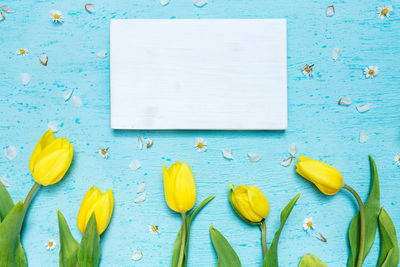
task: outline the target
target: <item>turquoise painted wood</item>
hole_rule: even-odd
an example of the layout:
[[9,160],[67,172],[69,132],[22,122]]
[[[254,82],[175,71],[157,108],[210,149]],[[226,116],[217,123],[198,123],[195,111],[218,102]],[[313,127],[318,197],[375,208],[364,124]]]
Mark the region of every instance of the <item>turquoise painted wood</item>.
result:
[[[268,240],[271,241],[279,223],[279,212],[297,192],[303,192],[281,235],[279,254],[281,266],[296,266],[303,254],[313,252],[330,266],[344,266],[348,255],[347,230],[350,220],[357,210],[355,200],[346,191],[330,197],[320,193],[309,183],[295,173],[293,165],[287,168],[280,166],[281,160],[288,156],[287,149],[292,141],[298,144],[300,154],[323,160],[337,167],[343,174],[347,183],[355,188],[365,200],[369,185],[368,153],[375,157],[380,176],[382,195],[381,201],[393,219],[396,227],[400,230],[400,213],[398,192],[400,188],[400,168],[395,166],[393,158],[400,150],[399,110],[400,106],[399,86],[400,82],[399,7],[393,0],[394,13],[389,19],[380,20],[375,12],[381,1],[270,1],[258,0],[246,1],[212,0],[202,8],[195,7],[191,1],[173,0],[164,8],[156,0],[118,1],[95,0],[96,14],[87,14],[82,1],[1,1],[16,10],[16,14],[6,14],[6,20],[0,23],[0,147],[17,146],[19,154],[13,162],[0,155],[0,176],[5,175],[13,185],[8,188],[15,201],[24,198],[33,182],[28,169],[28,161],[35,144],[45,130],[49,121],[59,121],[62,126],[56,137],[68,137],[73,143],[75,153],[72,167],[63,181],[56,185],[40,189],[33,202],[28,214],[22,240],[31,266],[57,266],[59,245],[54,251],[46,251],[44,244],[50,238],[58,239],[57,208],[63,212],[77,240],[82,237],[75,224],[81,200],[86,192],[93,184],[104,190],[112,188],[115,195],[115,212],[109,228],[102,236],[101,266],[169,266],[174,239],[180,226],[180,216],[169,210],[164,200],[162,180],[162,164],[171,165],[175,160],[185,161],[192,167],[197,183],[198,202],[215,193],[217,197],[201,212],[192,225],[190,244],[189,266],[216,266],[216,256],[211,245],[208,229],[211,223],[230,241],[245,266],[261,266],[260,229],[245,224],[233,212],[228,201],[228,184],[255,184],[263,190],[270,201],[271,211],[267,221]],[[285,131],[239,132],[219,131],[119,131],[110,129],[109,90],[109,57],[102,59],[96,56],[98,51],[109,48],[109,21],[113,18],[283,18],[288,20],[288,77],[289,129]],[[307,216],[313,217],[319,231],[327,237],[328,243],[323,243],[302,230],[302,219]],[[336,105],[340,96],[349,96],[355,103],[372,102],[372,110],[359,114],[354,105],[347,107]],[[65,88],[75,88],[74,94],[81,97],[84,106],[77,108],[62,99]],[[137,184],[147,181],[147,201],[135,205]],[[136,147],[137,135],[154,138],[153,148],[139,151]],[[198,153],[193,147],[193,140],[199,136],[204,137],[210,146],[206,153]],[[54,9],[62,10],[66,22],[60,25],[51,24],[49,12]],[[367,65],[378,65],[380,72],[374,80],[365,79],[362,72]],[[377,239],[364,266],[375,266],[379,248]],[[300,69],[304,63],[314,64],[315,76],[310,79],[303,76]],[[232,148],[235,159],[230,162],[222,157],[221,148]],[[133,249],[142,249],[144,257],[136,263],[129,258]],[[246,152],[260,153],[264,156],[259,163],[250,163]],[[110,159],[104,160],[97,152],[99,146],[109,147]],[[19,77],[24,71],[32,75],[28,86],[22,86]],[[127,167],[133,159],[141,160],[142,168],[134,172]],[[360,129],[369,132],[370,140],[363,144],[358,142]],[[342,48],[342,56],[334,63],[330,52],[336,47]],[[38,63],[38,55],[48,53],[49,61],[47,68]],[[328,18],[325,14],[326,7],[333,2],[337,15]],[[157,237],[148,231],[148,224],[159,225],[161,234]],[[24,57],[15,54],[17,48],[28,48],[29,54]]]

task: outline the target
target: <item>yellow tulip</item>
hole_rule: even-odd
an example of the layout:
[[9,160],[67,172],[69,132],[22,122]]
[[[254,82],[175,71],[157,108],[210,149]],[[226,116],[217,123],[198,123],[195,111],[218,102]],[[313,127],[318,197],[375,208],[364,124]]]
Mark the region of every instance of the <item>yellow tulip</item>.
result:
[[331,166],[323,162],[316,160],[311,159],[303,156],[299,156],[300,161],[296,165],[296,169],[297,173],[303,177],[316,185],[321,192],[327,195],[332,195],[337,193],[343,186],[343,176],[338,170]]
[[165,196],[166,200],[169,207],[173,210],[180,213],[184,213],[193,208],[196,200],[196,189],[193,174],[189,166],[185,163],[181,163],[177,161],[167,170],[164,164],[163,171],[164,188]]
[[259,223],[268,216],[270,209],[269,203],[267,199],[261,190],[255,186],[238,185],[235,190],[234,185],[230,184],[231,189],[230,196],[231,203],[234,209],[238,214],[240,216],[246,220],[253,223]]
[[72,144],[65,138],[55,138],[53,132],[49,129],[41,138],[35,147],[30,159],[29,166],[30,171],[35,181],[39,184],[46,186],[59,182],[63,177],[67,171],[71,163],[73,155],[73,151]]
[[113,210],[114,200],[112,190],[109,190],[102,194],[99,189],[92,186],[86,194],[82,201],[82,203],[78,215],[77,220],[77,224],[80,231],[84,233],[87,225],[92,214],[94,213],[96,219],[97,231],[100,236],[107,228],[112,216]]

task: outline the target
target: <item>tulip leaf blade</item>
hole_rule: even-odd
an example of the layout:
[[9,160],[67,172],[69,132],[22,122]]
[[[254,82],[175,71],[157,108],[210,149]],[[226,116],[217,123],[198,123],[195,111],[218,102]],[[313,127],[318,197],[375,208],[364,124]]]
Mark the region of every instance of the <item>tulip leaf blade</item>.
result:
[[388,214],[384,208],[382,207],[381,211],[379,215],[379,225],[381,241],[381,245],[379,258],[378,262],[377,267],[397,267],[399,263],[399,246],[395,228],[393,222]]
[[0,221],[4,220],[4,219],[10,211],[14,206],[14,202],[13,202],[11,197],[3,183],[0,182]]
[[242,265],[238,256],[227,240],[218,230],[214,228],[212,224],[211,225],[209,230],[210,232],[211,240],[213,244],[215,250],[218,256],[218,267],[241,267]]
[[74,238],[71,233],[70,229],[64,217],[60,211],[57,211],[59,226],[60,248],[59,257],[59,261],[60,267],[75,267],[77,262],[77,256],[79,248],[79,244]]
[[93,212],[87,225],[78,250],[78,267],[95,267],[99,265],[100,255],[100,236],[98,235],[95,215]]
[[[376,232],[378,225],[378,218],[380,211],[380,196],[379,181],[377,169],[374,161],[371,155],[369,158],[370,162],[371,181],[370,192],[367,200],[364,206],[365,210],[366,224],[366,235],[365,240],[364,259],[368,254],[375,240]],[[358,211],[357,213],[353,218],[350,225],[348,234],[349,238],[350,251],[347,264],[347,267],[352,267],[356,266],[357,257],[359,248],[360,226],[360,215]]]
[[[204,200],[187,216],[186,221],[186,245],[184,258],[183,262],[183,266],[186,266],[187,261],[188,247],[188,243],[190,231],[190,228],[191,224],[195,217],[205,205],[206,205],[216,196],[214,195],[209,197]],[[181,227],[177,235],[176,239],[174,243],[173,254],[172,256],[171,267],[176,267],[178,264],[180,250],[182,238],[182,227]]]
[[15,205],[5,217],[0,225],[0,262],[6,266],[12,266],[23,267],[27,266],[27,262],[22,246],[20,242],[20,234],[24,219],[25,213],[23,206],[23,202],[21,201]]
[[308,253],[304,255],[303,256],[299,264],[299,267],[328,267],[328,266],[312,253]]
[[280,217],[280,225],[277,231],[274,236],[273,240],[268,251],[267,252],[264,257],[263,266],[264,267],[274,267],[279,266],[278,261],[278,244],[281,232],[286,222],[301,194],[302,193],[299,193],[290,201],[282,211]]

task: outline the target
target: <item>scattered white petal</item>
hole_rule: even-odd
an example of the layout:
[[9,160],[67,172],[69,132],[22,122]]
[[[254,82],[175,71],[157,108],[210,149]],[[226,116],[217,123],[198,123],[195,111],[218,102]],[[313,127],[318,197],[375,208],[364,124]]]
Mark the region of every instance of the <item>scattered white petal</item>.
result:
[[313,70],[313,68],[314,64],[308,65],[309,64],[305,64],[302,68],[302,72],[304,76],[308,77],[312,77],[314,73]]
[[141,182],[143,183],[140,183],[138,187],[136,192],[139,193],[143,193],[144,192],[146,187],[146,183],[145,182]]
[[75,95],[72,96],[72,101],[71,101],[73,106],[76,107],[78,107],[82,106],[82,101],[80,97]]
[[330,17],[334,15],[335,13],[335,9],[334,5],[330,5],[329,7],[328,5],[326,12],[326,16]]
[[6,5],[2,5],[0,8],[5,12],[10,13],[15,13],[15,11],[10,8],[10,7]]
[[60,127],[58,123],[54,121],[52,121],[48,123],[48,127],[51,131],[55,133],[59,131],[60,129]]
[[282,166],[287,167],[291,164],[293,160],[293,156],[290,156],[282,160],[281,164]]
[[207,150],[207,143],[203,138],[199,137],[195,139],[194,143],[194,147],[196,147],[198,151],[199,152],[203,152]]
[[98,152],[104,159],[108,159],[109,155],[108,151],[109,149],[109,147],[105,148],[100,147],[98,151]]
[[136,250],[135,250],[132,252],[131,259],[135,261],[138,261],[142,259],[143,255],[142,251],[138,249]]
[[154,141],[153,143],[153,139],[149,138],[146,140],[146,147],[149,148],[153,145]]
[[346,97],[341,97],[338,102],[339,105],[348,106],[352,104],[352,102],[350,98]]
[[0,21],[1,21],[5,20],[5,16],[4,16],[3,12],[0,11]]
[[252,153],[251,154],[249,151],[248,156],[251,162],[257,162],[261,160],[262,156],[263,155]]
[[169,4],[169,0],[160,0],[159,3],[163,6],[165,6]]
[[395,164],[396,166],[400,166],[400,153],[399,153],[397,154],[396,154],[394,158]]
[[11,182],[8,180],[10,179],[8,179],[4,176],[3,175],[0,179],[1,183],[6,187],[10,187],[11,186]]
[[137,145],[138,149],[141,150],[142,150],[143,146],[143,141],[141,137],[142,136],[138,136]]
[[39,61],[40,61],[42,65],[47,66],[48,60],[48,56],[45,54],[43,54],[39,56]]
[[130,169],[133,169],[131,170],[135,171],[141,167],[141,163],[137,160],[133,160],[129,165]]
[[51,11],[51,19],[53,22],[54,23],[63,23],[64,21],[64,17],[62,15],[61,11],[55,10],[56,11]]
[[359,142],[362,143],[366,143],[368,141],[369,137],[367,132],[363,130],[360,130]]
[[365,68],[364,69],[364,74],[366,78],[370,78],[371,79],[375,77],[377,74],[378,76],[379,70],[378,72],[378,67],[374,66],[370,66]]
[[356,106],[357,110],[361,113],[368,111],[371,107],[371,104],[367,102],[368,103],[364,103],[357,105]]
[[335,61],[339,58],[341,50],[340,48],[334,48],[332,51],[332,59]]
[[69,89],[71,88],[67,89],[64,93],[64,100],[65,102],[69,100],[71,97],[74,91],[74,89]]
[[323,242],[327,242],[327,238],[321,233],[320,232],[316,232],[315,234],[316,238]]
[[223,156],[224,158],[232,160],[233,158],[233,154],[231,149],[222,149]]
[[17,148],[11,145],[7,147],[4,152],[5,156],[8,160],[14,160],[16,157],[18,153]]
[[86,11],[89,13],[95,13],[95,6],[93,4],[89,3],[86,3],[88,4],[84,4],[86,5],[84,6]]
[[194,4],[195,6],[200,8],[201,7],[205,6],[208,2],[207,0],[197,0],[193,2],[195,3]]
[[45,246],[47,250],[54,250],[56,246],[56,242],[52,239],[49,239],[47,243],[45,243]]
[[105,58],[108,54],[107,50],[104,49],[100,51],[97,53],[98,54],[96,55],[100,58]]
[[135,203],[140,203],[146,200],[146,194],[144,191],[144,193],[139,196],[139,197],[134,200]]
[[27,73],[22,73],[20,76],[21,82],[24,86],[28,84],[29,84],[30,80],[30,75]]
[[310,217],[306,217],[303,221],[303,229],[308,232],[316,227],[315,226],[315,225],[312,218]]
[[293,157],[296,157],[297,151],[297,147],[296,143],[291,143],[293,144],[290,144],[288,151]]

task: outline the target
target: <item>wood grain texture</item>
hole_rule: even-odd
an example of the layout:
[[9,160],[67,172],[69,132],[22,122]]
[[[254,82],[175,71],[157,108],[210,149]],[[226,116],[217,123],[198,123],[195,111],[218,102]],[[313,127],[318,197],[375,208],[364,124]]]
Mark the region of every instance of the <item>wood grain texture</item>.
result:
[[[345,266],[348,252],[346,232],[350,221],[357,209],[355,201],[346,191],[331,197],[323,195],[295,173],[293,166],[286,168],[280,167],[280,161],[288,156],[287,149],[292,141],[298,144],[300,154],[323,160],[337,167],[343,173],[346,183],[357,189],[364,201],[367,197],[369,176],[368,153],[372,154],[376,162],[381,181],[381,203],[393,219],[396,229],[400,229],[400,213],[398,192],[400,188],[400,169],[394,166],[393,158],[400,150],[399,38],[400,32],[399,5],[392,1],[394,12],[389,19],[381,21],[375,12],[381,1],[335,1],[336,15],[330,18],[325,17],[326,6],[332,2],[315,1],[244,1],[212,0],[200,10],[189,1],[173,0],[164,8],[156,1],[143,0],[95,1],[97,13],[88,15],[81,1],[28,1],[7,2],[17,13],[6,15],[6,20],[0,23],[0,148],[15,145],[20,153],[13,162],[0,155],[0,176],[5,175],[13,184],[9,190],[15,202],[24,198],[33,182],[28,170],[28,160],[37,140],[46,129],[48,121],[56,120],[63,124],[58,137],[66,136],[73,142],[75,153],[72,166],[66,178],[60,184],[40,189],[31,206],[22,239],[31,266],[58,266],[58,247],[53,251],[45,251],[44,243],[50,238],[58,239],[56,208],[62,211],[75,237],[80,239],[81,235],[76,226],[76,218],[83,195],[94,184],[104,190],[112,188],[115,195],[115,212],[109,228],[102,236],[102,266],[168,266],[176,234],[180,226],[180,216],[170,211],[164,200],[162,184],[162,164],[170,165],[175,160],[186,161],[193,169],[197,185],[198,203],[213,193],[217,197],[198,215],[192,226],[188,267],[215,266],[217,261],[208,232],[211,223],[224,234],[238,254],[244,266],[262,266],[260,229],[245,224],[233,213],[228,201],[228,184],[255,184],[264,191],[272,207],[267,223],[267,238],[270,243],[279,224],[279,214],[290,199],[300,192],[303,192],[282,233],[278,249],[280,266],[297,266],[303,253],[314,253],[329,266],[338,267]],[[109,47],[109,21],[114,18],[286,18],[288,23],[288,94],[289,130],[276,132],[182,131],[116,131],[110,129],[109,88],[109,60],[97,58],[96,53]],[[312,216],[318,228],[328,239],[326,245],[300,228],[305,216]],[[359,114],[354,106],[344,107],[336,105],[340,96],[349,96],[355,103],[372,102],[372,110]],[[66,88],[75,88],[74,94],[82,97],[83,107],[77,108],[64,101],[62,93]],[[147,182],[148,199],[140,204],[134,204],[137,185],[143,181]],[[137,151],[136,142],[137,135],[154,138],[154,146],[150,150]],[[66,17],[64,25],[52,25],[48,12],[54,9],[60,9]],[[196,136],[203,136],[209,143],[208,151],[200,154],[192,147]],[[372,80],[363,78],[362,71],[366,65],[377,65],[381,73]],[[377,260],[379,247],[377,239],[364,266],[374,266]],[[314,64],[315,76],[309,80],[302,75],[301,66],[305,63]],[[132,249],[141,248],[145,257],[138,263],[130,259]],[[222,158],[221,148],[232,148],[235,158],[232,162]],[[104,160],[97,153],[98,146],[110,147],[110,159]],[[264,159],[257,163],[249,162],[246,152],[261,153]],[[31,82],[25,87],[20,84],[19,77],[22,72],[31,73]],[[370,140],[364,144],[357,142],[360,129],[369,132]],[[342,47],[342,56],[335,62],[330,58],[333,47]],[[142,168],[133,173],[128,166],[132,159],[141,160]],[[160,238],[148,232],[148,224],[160,225]],[[48,67],[43,67],[37,59],[42,52],[49,55]],[[16,56],[15,50],[21,47],[29,49],[30,53],[25,57]]]

